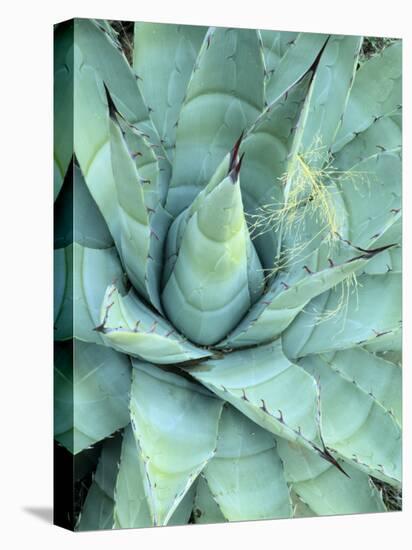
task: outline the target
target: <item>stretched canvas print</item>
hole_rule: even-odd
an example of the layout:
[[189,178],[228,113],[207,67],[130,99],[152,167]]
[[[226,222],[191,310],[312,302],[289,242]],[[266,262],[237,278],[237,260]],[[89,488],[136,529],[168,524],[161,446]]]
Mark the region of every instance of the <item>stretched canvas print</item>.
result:
[[401,40],[394,39],[262,30],[77,19],[55,25],[54,123],[55,293],[54,333],[55,345],[55,523],[77,531],[379,512],[401,510]]

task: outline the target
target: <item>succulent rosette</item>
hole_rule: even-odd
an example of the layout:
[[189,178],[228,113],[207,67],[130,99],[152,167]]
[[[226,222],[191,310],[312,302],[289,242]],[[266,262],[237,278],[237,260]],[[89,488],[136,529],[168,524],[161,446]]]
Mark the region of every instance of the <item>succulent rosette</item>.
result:
[[386,511],[379,485],[401,488],[401,46],[398,41],[360,64],[361,37],[144,23],[135,23],[132,62],[127,59],[112,27],[104,21],[78,19],[55,28],[55,440],[74,455],[75,476],[93,475],[75,527],[80,530],[230,521]]

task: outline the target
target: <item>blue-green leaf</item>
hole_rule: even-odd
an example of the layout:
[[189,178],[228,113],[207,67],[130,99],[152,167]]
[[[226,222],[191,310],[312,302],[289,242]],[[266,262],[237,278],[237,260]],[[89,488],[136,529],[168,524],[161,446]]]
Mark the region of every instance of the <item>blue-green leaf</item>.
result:
[[82,246],[97,249],[104,249],[112,247],[114,243],[107,226],[85,183],[84,178],[79,167],[74,164],[72,169],[67,175],[61,192],[54,205],[54,218],[55,222],[54,231],[54,248],[62,248],[69,245],[74,241]]
[[110,438],[105,441],[102,448],[101,454],[94,478],[89,490],[76,526],[76,531],[87,531],[105,529],[112,529],[114,520],[113,516],[114,498],[114,493],[122,440],[122,434],[117,434],[114,438]]
[[[74,123],[74,144],[75,152],[88,187],[106,222],[130,278],[135,286],[159,309],[158,284],[160,266],[159,262],[164,238],[170,219],[162,207],[168,181],[169,166],[154,153],[156,138],[146,124],[141,123],[148,114],[139,94],[135,78],[126,60],[118,51],[110,36],[92,22],[86,21],[75,34]],[[117,111],[128,122],[123,130],[125,135],[118,135],[120,129],[109,118],[109,110],[115,119]],[[139,195],[140,213],[136,221],[136,206],[137,195]],[[124,95],[120,95],[124,101],[119,101],[119,83],[123,85]],[[110,91],[109,106],[104,87]],[[113,63],[113,71],[108,70],[109,61]],[[128,163],[120,162],[126,158]],[[129,216],[131,208],[134,214]],[[126,199],[133,199],[129,204]]]
[[75,454],[103,439],[124,426],[129,422],[129,414],[128,407],[131,376],[130,362],[127,357],[103,346],[74,341],[56,349],[55,362],[55,439]]
[[154,366],[133,361],[133,379],[131,393],[130,411],[132,426],[138,448],[141,452],[144,488],[154,526],[167,524],[172,515],[198,475],[215,453],[219,419],[221,414],[223,403],[200,386],[189,382],[179,375],[165,371]]
[[54,336],[55,340],[66,340],[75,337],[85,342],[103,344],[101,335],[94,328],[99,324],[101,305],[108,285],[115,283],[124,292],[123,271],[115,247],[100,249],[88,248],[74,243],[63,249],[54,250],[55,267],[54,271],[55,281],[54,289],[55,295],[54,308],[55,306]]
[[402,142],[402,131],[400,125],[400,116],[391,116],[387,115],[377,119],[365,130],[359,133],[346,145],[334,154],[333,165],[339,170],[356,170],[354,166],[363,161],[383,151],[388,150],[400,149]]
[[226,520],[211,492],[207,482],[202,473],[198,478],[196,485],[195,502],[194,500],[193,516],[194,522],[200,524],[224,523]]
[[259,32],[261,40],[261,48],[262,46],[266,70],[269,74],[276,69],[287,50],[295,41],[299,33],[295,32],[268,30],[260,30]]
[[402,164],[400,149],[390,151],[380,152],[356,164],[352,169],[353,177],[346,177],[344,173],[336,183],[343,201],[346,214],[346,238],[359,247],[366,248],[400,243],[401,237],[401,227],[399,223],[401,212],[401,198]]
[[398,366],[375,355],[361,348],[355,347],[355,348],[326,355],[325,360],[331,369],[350,382],[354,384],[371,397],[393,416],[400,425],[402,421],[402,379],[401,370]]
[[259,344],[273,340],[284,331],[312,298],[337,285],[365,266],[375,253],[359,252],[353,256],[354,251],[346,247],[341,247],[336,253],[339,258],[339,263],[333,262],[334,255],[328,243],[323,243],[313,254],[306,256],[300,261],[295,260],[293,267],[279,273],[260,300],[253,306],[238,326],[218,347],[223,348],[238,348],[243,346]]
[[134,25],[133,65],[138,77],[138,84],[150,112],[150,116],[157,130],[167,155],[172,159],[179,113],[183,102],[188,82],[191,75],[196,58],[206,32],[206,27],[172,24],[139,22]]
[[328,38],[328,34],[303,33],[299,33],[287,49],[275,68],[271,69],[267,68],[268,76],[265,88],[266,101],[269,105],[279,100],[282,95],[289,91],[291,87],[299,81],[311,67],[314,63]]
[[263,108],[263,88],[264,68],[256,30],[211,28],[205,38],[188,85],[186,97],[180,115],[176,135],[176,146],[174,167],[166,207],[175,216],[191,203],[198,192],[207,184],[215,170],[242,132],[252,124]]
[[111,118],[109,126],[111,161],[118,204],[118,215],[120,222],[120,238],[117,243],[128,275],[134,287],[161,312],[161,307],[159,295],[159,289],[164,241],[171,219],[159,203],[161,196],[160,167],[153,152],[145,141],[144,137],[134,133],[130,137],[133,141],[133,150],[137,156],[138,160],[134,160],[124,136],[126,130],[120,126],[120,122],[116,114],[111,109]]
[[283,353],[279,339],[272,344],[225,354],[221,358],[209,360],[203,364],[188,369],[192,376],[224,400],[227,401],[260,426],[273,433],[292,441],[296,441],[310,448],[321,444],[317,416],[317,392],[316,381],[299,367],[290,362]]
[[155,136],[149,117],[148,109],[144,103],[137,84],[136,78],[126,58],[120,45],[116,40],[113,33],[108,32],[107,27],[92,19],[75,19],[74,30],[75,48],[81,51],[82,65],[92,67],[100,79],[106,84],[115,100],[116,105],[119,110],[132,124],[136,124],[142,131],[151,133],[151,139]]
[[366,130],[378,118],[391,113],[395,113],[402,101],[402,42],[397,42],[384,49],[380,55],[372,57],[363,64],[356,73],[354,84],[351,91],[341,127],[336,137],[333,147],[333,152],[337,152],[360,132]]
[[314,453],[284,440],[277,439],[277,449],[284,466],[285,476],[294,491],[302,501],[308,505],[310,510],[319,515],[347,514],[381,512],[387,511],[379,493],[367,475],[340,459],[339,463],[346,473],[346,476],[339,470],[323,460]]
[[73,54],[74,26],[72,21],[61,24],[55,27],[54,36],[54,111],[53,115],[54,129],[53,133],[54,143],[54,201],[57,198],[63,185],[64,179],[73,155]]
[[304,312],[300,313],[286,330],[282,336],[283,347],[288,357],[294,358],[314,353],[321,353],[350,348],[356,345],[363,345],[378,341],[389,333],[398,330],[401,322],[401,274],[390,272],[384,275],[362,275],[357,278],[357,283],[348,286],[343,283],[335,288],[321,295],[310,302]]
[[293,138],[295,127],[302,104],[309,85],[309,77],[306,77],[274,104],[264,110],[246,134],[240,146],[241,151],[244,155],[240,177],[240,182],[244,207],[251,230],[253,242],[265,270],[272,270],[280,247],[278,228],[276,223],[271,223],[269,212],[273,213],[283,205],[283,189],[281,181],[286,171],[288,154]]
[[317,153],[311,155],[310,163],[311,167],[322,166],[328,159],[329,151],[341,123],[341,118],[345,110],[348,97],[352,84],[362,38],[354,36],[331,35],[328,40],[320,58],[301,114],[291,153],[288,171],[292,181],[288,184],[293,186],[293,175],[298,155],[307,155],[311,151]]
[[[329,361],[333,363],[333,359],[323,355],[314,355],[301,359],[299,363],[312,375],[319,379],[320,387],[321,423],[325,446],[370,475],[388,482],[395,486],[399,486],[401,482],[401,429],[391,413],[384,408],[374,396],[367,393],[357,382],[355,377],[355,383],[346,376],[339,361],[337,367],[333,368],[329,367]],[[368,368],[367,365],[359,365],[359,368]]]
[[229,168],[230,172],[216,185],[213,178],[204,191],[200,193],[187,214],[186,221],[180,217],[175,220],[176,229],[172,227],[167,249],[168,257],[176,245],[175,261],[162,293],[163,306],[171,322],[194,342],[203,345],[214,344],[223,338],[239,321],[263,290],[263,275],[260,263],[250,238],[245,219],[238,176],[238,169],[241,161],[234,159],[235,166]]
[[170,364],[184,362],[211,356],[211,352],[205,349],[199,348],[187,341],[184,337],[177,333],[171,324],[144,304],[132,290],[125,296],[121,295],[117,287],[112,285],[108,287],[103,302],[101,310],[100,323],[97,329],[103,336],[105,344],[123,353],[158,364]]
[[224,409],[220,423],[217,449],[216,454],[206,467],[203,474],[213,496],[225,518],[231,521],[239,521],[291,517],[292,509],[288,487],[284,475],[282,463],[276,450],[276,445],[273,435],[259,427],[239,412],[229,406]]
[[73,244],[66,247],[54,250],[54,340],[67,340],[72,338],[74,329],[73,320]]

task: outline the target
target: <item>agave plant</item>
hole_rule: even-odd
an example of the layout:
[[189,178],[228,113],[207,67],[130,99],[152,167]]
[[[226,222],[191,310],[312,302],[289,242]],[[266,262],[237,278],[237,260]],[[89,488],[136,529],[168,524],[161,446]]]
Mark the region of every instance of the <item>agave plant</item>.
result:
[[87,495],[69,506],[82,506],[75,525],[78,530],[150,526],[386,511],[381,484],[401,488],[401,42],[397,42],[360,64],[361,37],[145,23],[135,23],[132,62],[128,60],[113,28],[105,21],[76,19],[55,27],[55,440],[74,456],[74,480],[89,479]]

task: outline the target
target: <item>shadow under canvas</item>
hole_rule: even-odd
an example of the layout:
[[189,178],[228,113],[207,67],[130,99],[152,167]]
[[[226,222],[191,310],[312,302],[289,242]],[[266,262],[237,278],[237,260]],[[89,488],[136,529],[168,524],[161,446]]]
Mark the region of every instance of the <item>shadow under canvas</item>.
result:
[[52,507],[32,506],[26,506],[28,507],[23,507],[23,511],[49,524],[53,524],[53,511]]

